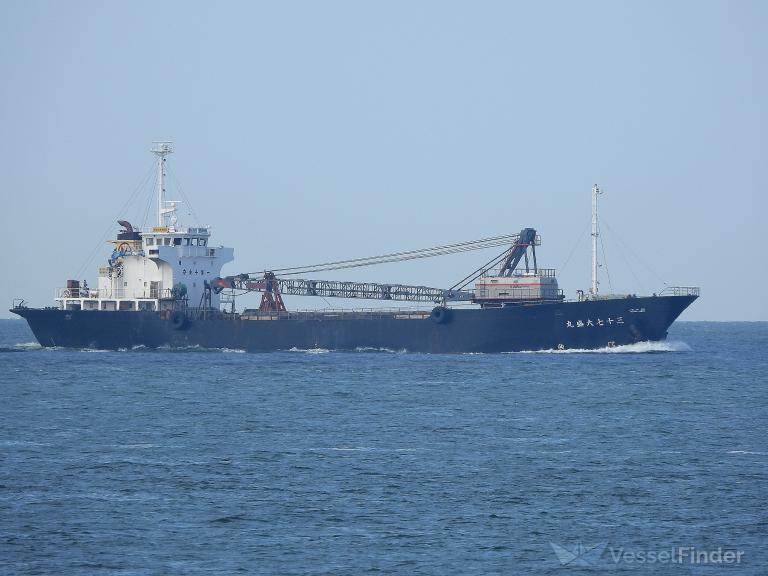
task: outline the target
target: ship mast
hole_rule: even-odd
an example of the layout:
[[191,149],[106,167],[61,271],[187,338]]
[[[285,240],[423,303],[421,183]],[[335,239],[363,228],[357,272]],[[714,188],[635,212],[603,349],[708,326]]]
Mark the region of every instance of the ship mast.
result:
[[596,183],[592,189],[592,208],[591,241],[591,283],[590,294],[595,297],[598,293],[598,287],[599,283],[598,276],[598,269],[597,242],[599,234],[598,219],[598,195],[602,193]]
[[170,202],[171,207],[166,207],[165,194],[165,157],[173,151],[171,147],[172,142],[153,142],[154,146],[151,150],[157,157],[157,187],[158,209],[158,216],[157,227],[167,227],[166,215],[175,211],[175,202]]

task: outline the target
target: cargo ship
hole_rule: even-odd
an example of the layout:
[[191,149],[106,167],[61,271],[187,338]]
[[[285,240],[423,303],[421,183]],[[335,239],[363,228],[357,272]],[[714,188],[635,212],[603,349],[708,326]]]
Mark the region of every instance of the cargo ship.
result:
[[[178,224],[177,201],[166,200],[166,160],[172,149],[170,142],[157,142],[151,150],[156,157],[156,225],[141,230],[121,219],[106,265],[99,268],[97,286],[91,289],[85,281],[70,280],[56,292],[55,307],[31,308],[22,300],[15,300],[11,312],[25,318],[41,346],[88,349],[177,348],[226,348],[253,352],[300,349],[355,350],[388,350],[434,353],[490,353],[548,350],[598,349],[665,339],[670,326],[699,295],[698,287],[667,287],[652,296],[604,294],[599,290],[597,243],[599,186],[592,187],[591,288],[568,301],[559,287],[555,270],[538,267],[536,249],[542,241],[534,228],[524,228],[518,233],[422,249],[304,266],[222,276],[222,267],[234,259],[234,249],[212,244],[210,227],[185,227]],[[502,252],[449,288],[297,278],[325,272],[502,246]],[[387,301],[387,306],[403,303],[418,303],[386,308],[294,311],[287,309],[282,295]],[[262,293],[259,308],[237,310],[237,297],[250,292]]]

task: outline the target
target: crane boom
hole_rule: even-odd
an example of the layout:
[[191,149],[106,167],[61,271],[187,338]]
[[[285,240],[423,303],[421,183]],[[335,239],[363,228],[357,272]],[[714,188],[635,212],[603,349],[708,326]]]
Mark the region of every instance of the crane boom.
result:
[[[462,289],[466,282],[460,287],[445,289],[413,285],[334,281],[290,278],[278,278],[272,270],[262,273],[246,273],[214,279],[208,286],[217,294],[225,290],[248,292],[262,292],[262,310],[285,310],[280,294],[303,296],[314,296],[338,298],[447,303],[445,302],[475,301],[475,292]],[[529,272],[528,248],[532,253],[534,274],[537,270],[535,246],[541,243],[534,228],[524,228],[519,234],[492,237],[474,241],[357,259],[328,262],[313,266],[277,269],[278,273],[288,275],[355,267],[434,256],[491,247],[511,239],[513,245],[502,254],[464,279],[471,281],[488,271],[489,267],[501,262],[499,276],[511,276],[521,259],[525,258],[525,269]]]
[[225,289],[240,290],[244,292],[269,292],[275,290],[284,295],[313,296],[347,298],[388,300],[422,302],[471,301],[474,297],[474,292],[461,290],[448,290],[430,287],[395,284],[389,284],[299,279],[284,279],[276,278],[269,272],[262,278],[254,278],[248,274],[214,279],[211,283],[212,289],[218,293]]

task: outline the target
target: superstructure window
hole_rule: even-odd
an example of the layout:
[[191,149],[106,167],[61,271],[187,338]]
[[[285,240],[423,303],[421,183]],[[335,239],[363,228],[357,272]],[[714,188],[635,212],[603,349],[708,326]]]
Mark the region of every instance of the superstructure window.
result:
[[184,238],[183,245],[185,246],[189,246],[190,243],[190,239],[188,238]]
[[202,238],[200,239],[199,240],[199,246],[206,246],[207,244],[207,239]]
[[173,239],[173,242],[174,246],[180,246],[181,244],[181,240],[183,240],[179,237],[177,237]]
[[146,239],[146,243],[149,247],[150,246],[154,244],[154,238],[148,238]]

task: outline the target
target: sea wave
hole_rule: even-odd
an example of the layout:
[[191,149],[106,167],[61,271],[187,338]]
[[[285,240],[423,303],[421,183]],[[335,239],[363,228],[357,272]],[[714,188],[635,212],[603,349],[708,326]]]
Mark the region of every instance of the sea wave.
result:
[[397,350],[383,347],[357,347],[354,352],[374,352],[391,353],[398,354],[405,353],[408,351],[404,349]]
[[115,349],[86,347],[80,348],[50,347],[19,345],[12,347],[0,347],[0,352],[23,352],[29,350],[64,351],[90,353],[144,353],[167,352],[181,353],[188,352],[229,353],[246,353],[245,349],[228,348],[224,347],[220,348],[210,348],[197,345],[182,347],[172,347],[167,345],[156,347],[148,347],[144,345],[137,345],[130,347],[122,347]]
[[311,354],[323,354],[331,352],[331,350],[323,348],[317,348],[305,349],[294,347],[287,350],[290,352],[301,352]]
[[36,342],[24,342],[22,343],[17,343],[12,345],[8,345],[0,346],[0,353],[9,353],[22,352],[34,350],[38,350],[42,349],[42,346]]
[[568,349],[562,350],[554,349],[550,349],[534,351],[508,352],[514,354],[598,354],[604,353],[613,354],[661,353],[674,352],[691,352],[692,348],[687,343],[680,341],[645,341],[632,344],[594,349]]
[[221,347],[205,347],[198,345],[192,345],[180,347],[174,347],[167,345],[163,345],[151,348],[141,345],[132,347],[130,350],[122,349],[119,351],[162,352],[184,353],[189,352],[216,353],[244,353],[247,352],[243,349]]
[[32,349],[39,349],[43,347],[37,342],[21,342],[23,343],[18,343],[14,345],[14,348],[25,350]]
[[178,347],[169,347],[165,346],[154,349],[156,350],[170,352],[196,352],[219,353],[244,353],[247,351],[243,349],[220,347],[204,347],[197,345],[192,346]]
[[[686,343],[682,341],[645,341],[632,344],[594,349],[583,349],[577,348],[560,350],[556,349],[551,349],[511,352],[504,352],[501,354],[598,354],[602,353],[613,354],[659,353],[678,352],[691,352],[692,348]],[[191,352],[246,353],[244,349],[222,347],[218,348],[211,348],[194,345],[182,347],[173,347],[166,345],[155,348],[150,348],[143,345],[137,345],[130,348],[119,348],[117,352]],[[11,347],[0,347],[0,352],[21,352],[31,350],[64,350],[64,348],[56,347],[44,348],[35,342],[25,342],[16,344]],[[353,352],[401,354],[408,353],[406,349],[397,350],[383,347],[356,347]],[[335,350],[324,348],[302,348],[294,347],[286,350],[290,352],[300,352],[310,354],[326,354]],[[91,348],[73,349],[82,352],[109,352],[114,350]],[[484,355],[480,352],[471,352],[464,355]]]

